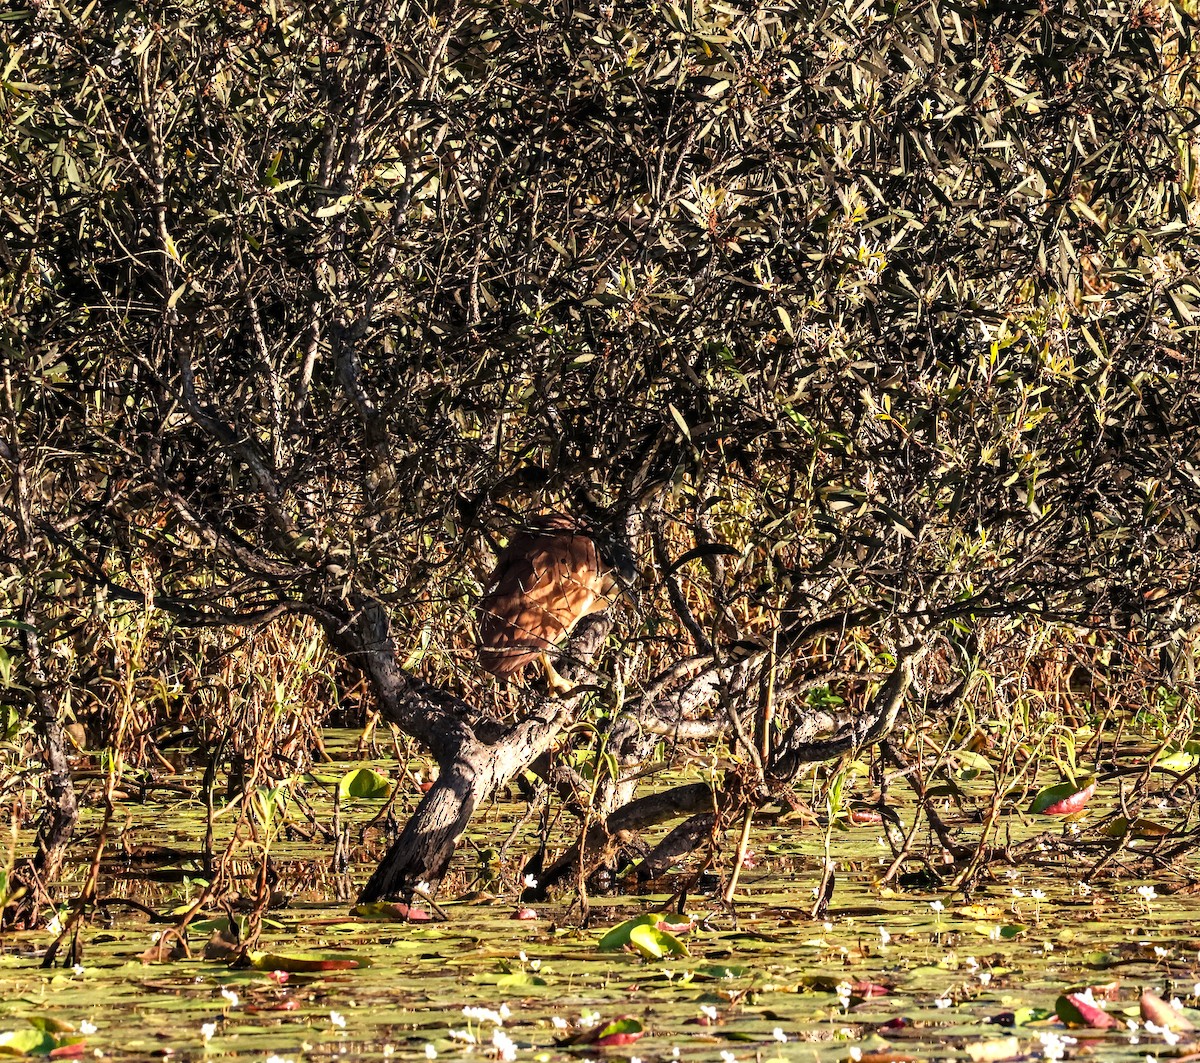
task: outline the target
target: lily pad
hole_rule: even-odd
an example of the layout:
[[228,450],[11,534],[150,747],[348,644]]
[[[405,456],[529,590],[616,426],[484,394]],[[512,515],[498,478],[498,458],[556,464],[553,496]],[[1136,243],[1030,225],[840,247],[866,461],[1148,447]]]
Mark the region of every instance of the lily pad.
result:
[[1049,815],[1072,815],[1082,810],[1095,792],[1096,781],[1092,779],[1084,783],[1064,782],[1045,788],[1037,794],[1030,809],[1031,813]]
[[642,924],[631,929],[629,937],[630,944],[643,956],[650,959],[660,959],[667,956],[683,956],[690,955],[685,944],[672,934],[660,929],[655,925]]
[[1055,1011],[1059,1018],[1069,1027],[1078,1028],[1107,1029],[1119,1025],[1119,1021],[1115,1016],[1100,1008],[1080,994],[1065,994],[1058,997],[1055,1004]]
[[391,795],[391,785],[388,779],[372,769],[365,767],[360,767],[347,772],[338,783],[339,794],[343,798],[378,800],[385,800]]

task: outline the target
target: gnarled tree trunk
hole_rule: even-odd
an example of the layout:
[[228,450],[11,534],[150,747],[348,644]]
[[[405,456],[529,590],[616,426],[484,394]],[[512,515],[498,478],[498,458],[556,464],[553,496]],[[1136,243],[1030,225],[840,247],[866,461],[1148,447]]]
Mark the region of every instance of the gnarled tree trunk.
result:
[[[436,886],[445,873],[458,842],[476,808],[550,747],[562,729],[574,718],[576,707],[588,688],[581,685],[565,698],[543,698],[526,718],[510,725],[480,713],[475,707],[408,676],[398,668],[385,610],[377,601],[357,601],[356,622],[331,634],[339,645],[368,673],[379,695],[381,715],[427,745],[438,763],[439,775],[359,895],[362,902],[391,897],[409,898],[420,885]],[[586,667],[603,642],[612,624],[608,614],[597,614],[581,620],[559,663],[560,675],[577,685],[593,678]]]

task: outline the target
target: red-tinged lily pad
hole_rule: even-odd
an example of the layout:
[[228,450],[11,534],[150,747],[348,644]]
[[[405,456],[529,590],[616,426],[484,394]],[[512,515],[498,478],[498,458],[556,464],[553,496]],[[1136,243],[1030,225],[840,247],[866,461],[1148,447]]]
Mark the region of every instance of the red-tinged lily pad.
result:
[[680,923],[672,923],[667,920],[663,919],[658,921],[655,925],[657,929],[666,933],[678,936],[690,932],[695,929],[697,924],[692,920]]
[[312,973],[351,970],[370,966],[370,960],[365,957],[329,957],[281,954],[277,953],[255,952],[249,955],[250,964],[254,969],[266,971],[282,971],[292,973]]
[[1066,994],[1058,997],[1055,1004],[1055,1011],[1058,1016],[1067,1026],[1097,1029],[1107,1029],[1118,1025],[1118,1020],[1112,1015],[1078,994]]
[[557,1042],[558,1046],[579,1045],[588,1045],[598,1047],[617,1047],[635,1043],[644,1033],[644,1027],[640,1021],[630,1016],[622,1016],[608,1023],[602,1023],[580,1032],[566,1039]]
[[1030,809],[1031,813],[1049,815],[1072,815],[1082,810],[1095,792],[1096,783],[1094,778],[1083,785],[1072,782],[1064,782],[1041,790],[1035,798]]
[[54,1059],[79,1058],[83,1056],[87,1051],[87,1046],[82,1040],[72,1043],[62,1044],[50,1050],[48,1054],[49,1058]]
[[884,985],[865,981],[860,981],[851,984],[851,999],[857,998],[863,1000],[890,995],[890,988]]
[[355,906],[350,913],[359,918],[372,920],[402,922],[423,922],[430,921],[432,917],[429,912],[402,902],[372,902]]
[[1143,1019],[1156,1025],[1176,1033],[1189,1033],[1195,1030],[1194,1024],[1184,1015],[1169,1003],[1150,990],[1144,990],[1140,999],[1140,1012]]
[[849,822],[854,825],[879,825],[883,823],[883,816],[878,812],[871,810],[852,809],[848,815]]

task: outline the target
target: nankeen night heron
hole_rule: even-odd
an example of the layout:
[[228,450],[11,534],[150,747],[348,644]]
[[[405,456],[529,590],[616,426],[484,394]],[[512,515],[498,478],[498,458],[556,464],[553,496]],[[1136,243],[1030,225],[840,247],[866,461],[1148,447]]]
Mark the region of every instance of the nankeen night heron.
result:
[[480,665],[500,678],[513,679],[534,659],[542,660],[550,687],[560,695],[572,687],[553,667],[547,651],[565,639],[581,618],[607,609],[622,597],[634,602],[635,565],[630,549],[611,535],[560,513],[533,518],[515,534],[499,554],[478,609],[478,652]]

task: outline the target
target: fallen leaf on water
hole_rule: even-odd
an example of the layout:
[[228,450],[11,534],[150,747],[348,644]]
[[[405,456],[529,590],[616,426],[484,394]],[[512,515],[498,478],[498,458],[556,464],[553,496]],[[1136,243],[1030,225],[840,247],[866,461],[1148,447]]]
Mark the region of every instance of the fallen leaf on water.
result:
[[882,1049],[877,1051],[863,1052],[857,1058],[859,1063],[917,1063],[918,1058],[910,1053],[899,1049]]
[[991,1063],[1018,1058],[1024,1054],[1018,1037],[1014,1036],[1000,1038],[972,1043],[964,1045],[964,1050],[975,1063]]

